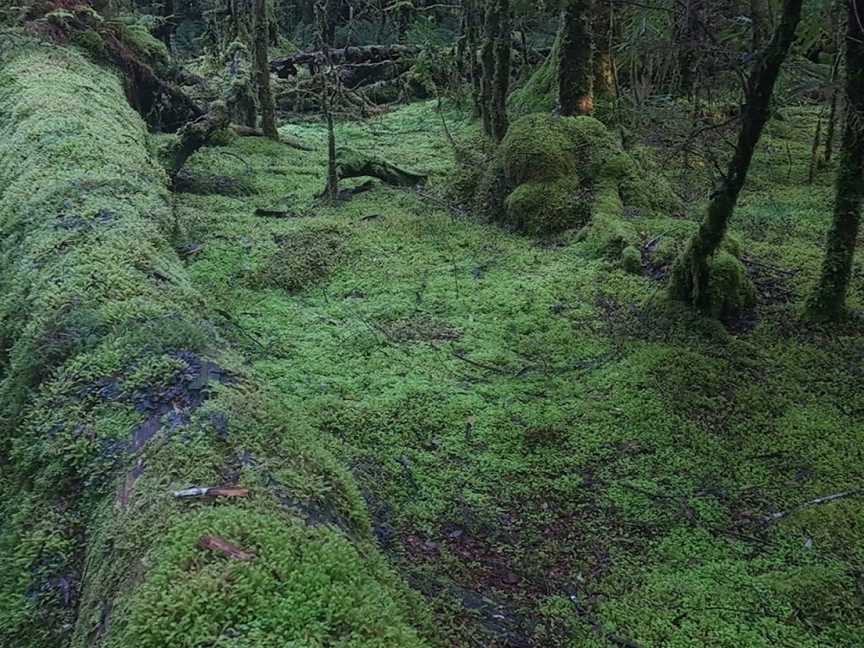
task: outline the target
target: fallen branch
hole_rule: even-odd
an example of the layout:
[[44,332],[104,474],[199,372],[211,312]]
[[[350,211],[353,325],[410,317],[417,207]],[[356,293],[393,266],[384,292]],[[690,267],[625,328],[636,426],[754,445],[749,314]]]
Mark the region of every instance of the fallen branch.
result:
[[224,102],[212,102],[207,114],[200,118],[188,123],[178,131],[178,139],[172,150],[169,173],[172,179],[177,177],[188,159],[197,151],[208,143],[214,133],[228,126],[228,117]]
[[[263,130],[259,128],[236,124],[231,124],[229,129],[239,136],[248,137],[265,137]],[[280,139],[274,141],[296,149],[304,151],[314,151],[315,149],[299,140],[289,136],[280,135]]]
[[199,548],[223,554],[230,558],[240,561],[250,561],[256,557],[253,553],[248,552],[224,539],[217,536],[202,536],[198,542]]
[[173,492],[174,497],[180,499],[189,499],[203,497],[225,497],[229,498],[244,497],[248,496],[249,490],[244,488],[234,487],[195,487]]
[[389,185],[401,187],[413,187],[424,183],[428,176],[424,174],[409,171],[381,158],[363,155],[351,149],[341,149],[337,155],[337,175],[339,180],[362,177],[371,177],[379,179]]
[[349,47],[338,49],[328,50],[326,54],[321,50],[304,51],[285,58],[275,59],[270,62],[270,70],[282,79],[298,75],[297,66],[306,65],[312,72],[316,68],[326,64],[334,65],[379,63],[389,61],[395,61],[404,57],[416,56],[420,51],[418,47],[399,45],[386,46],[376,45],[360,47]]
[[798,506],[788,510],[775,513],[768,516],[764,519],[764,523],[769,525],[775,523],[780,520],[807,509],[843,499],[847,498],[864,496],[864,489],[858,489],[834,494],[817,498],[804,503]]

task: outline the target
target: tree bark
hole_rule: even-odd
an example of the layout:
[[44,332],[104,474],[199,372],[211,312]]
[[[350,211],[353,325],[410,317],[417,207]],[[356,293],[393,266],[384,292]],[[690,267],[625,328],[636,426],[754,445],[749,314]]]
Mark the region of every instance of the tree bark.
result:
[[506,105],[510,82],[512,38],[510,0],[487,0],[485,18],[485,37],[481,51],[481,77],[479,87],[480,116],[484,130],[487,136],[497,141],[501,141],[509,128]]
[[617,94],[615,64],[612,48],[612,40],[614,32],[614,26],[613,22],[614,16],[611,0],[597,0],[593,30],[595,47],[594,54],[594,94],[598,97],[613,97]]
[[270,78],[270,69],[268,57],[269,33],[269,21],[267,7],[267,0],[255,0],[255,30],[254,42],[255,66],[261,117],[261,129],[269,139],[279,140],[279,135],[276,123],[275,104],[272,92]]
[[807,314],[817,320],[839,320],[846,314],[846,300],[861,219],[862,202],[864,198],[864,23],[864,0],[849,0],[846,45],[846,75],[845,92],[847,105],[843,137],[840,153],[840,164],[836,181],[836,193],[833,220],[827,237],[826,252],[819,281],[815,291],[808,301]]
[[755,150],[769,116],[770,103],[776,81],[795,35],[801,16],[802,0],[785,0],[781,21],[769,45],[757,60],[748,83],[746,101],[741,114],[741,127],[734,155],[718,189],[713,196],[702,224],[673,268],[670,290],[671,297],[693,304],[705,313],[711,308],[709,287],[710,277],[709,260],[719,247],[724,237],[746,179]]
[[768,0],[750,0],[750,14],[752,34],[751,48],[754,53],[761,51],[764,46],[770,30],[770,13],[768,5]]
[[494,69],[492,95],[491,116],[492,134],[495,140],[500,142],[504,137],[509,127],[506,104],[510,83],[512,40],[511,36],[512,30],[510,0],[496,0],[500,22],[497,37],[494,43]]
[[197,151],[205,146],[215,132],[228,127],[230,122],[226,107],[223,102],[214,102],[210,107],[209,112],[201,118],[187,124],[178,131],[178,142],[172,153],[172,158],[170,168],[170,175],[172,179],[176,177],[182,169],[188,159]]
[[561,40],[559,52],[560,60],[558,77],[559,85],[559,105],[561,114],[567,116],[592,114],[594,109],[594,73],[593,58],[594,48],[592,30],[593,0],[569,0],[562,13]]
[[705,9],[705,0],[684,0],[680,5],[683,12],[680,16],[675,38],[678,57],[679,84],[682,95],[689,97],[693,95],[695,87],[699,59],[700,37],[700,30],[704,29]]

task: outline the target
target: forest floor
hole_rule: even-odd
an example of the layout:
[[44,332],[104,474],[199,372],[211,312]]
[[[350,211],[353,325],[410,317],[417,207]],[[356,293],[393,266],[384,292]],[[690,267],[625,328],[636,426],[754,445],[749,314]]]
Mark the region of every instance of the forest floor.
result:
[[[366,122],[337,125],[338,142],[432,174],[427,189],[397,190],[379,184],[331,208],[314,199],[325,183],[325,131],[319,124],[287,124],[282,130],[317,147],[313,153],[250,137],[205,150],[192,159],[184,192],[176,195],[177,241],[195,284],[223,316],[224,332],[243,350],[251,368],[281,392],[287,409],[302,414],[356,477],[368,502],[382,549],[412,586],[428,596],[435,624],[424,632],[435,644],[452,646],[717,646],[855,646],[864,634],[864,500],[852,497],[796,510],[813,499],[864,488],[864,336],[860,328],[822,329],[803,325],[798,318],[802,297],[816,278],[832,200],[833,169],[826,169],[808,186],[806,176],[815,112],[797,108],[771,124],[733,226],[761,297],[757,311],[726,326],[661,307],[664,267],[647,261],[644,276],[633,276],[567,240],[538,241],[508,233],[447,205],[443,189],[454,173],[454,161],[433,103],[414,104]],[[681,240],[682,223],[699,218],[699,199],[685,213],[657,219],[630,213],[643,233],[645,258],[666,238]],[[455,110],[446,112],[456,138],[465,138],[476,128]],[[864,307],[864,283],[859,262],[851,301]],[[291,216],[283,218],[255,214],[274,205]]]

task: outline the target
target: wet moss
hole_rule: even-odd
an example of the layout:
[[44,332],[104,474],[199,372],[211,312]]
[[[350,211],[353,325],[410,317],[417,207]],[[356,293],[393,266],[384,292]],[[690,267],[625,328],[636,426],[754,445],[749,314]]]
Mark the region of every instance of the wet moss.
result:
[[[308,424],[281,405],[224,339],[208,301],[193,285],[168,240],[178,225],[169,204],[166,175],[150,153],[144,124],[126,103],[120,79],[71,49],[22,44],[0,61],[0,269],[4,299],[0,300],[0,335],[5,349],[0,384],[0,453],[9,467],[0,479],[3,522],[0,533],[0,645],[43,646],[199,645],[208,639],[267,646],[275,635],[285,643],[309,639],[310,627],[317,642],[357,646],[421,646],[411,622],[421,623],[423,611],[377,555],[366,507],[350,474],[323,449]],[[192,485],[214,485],[227,480],[249,485],[254,494],[243,502],[213,507],[174,500],[170,492]],[[256,561],[240,564],[196,550],[200,533],[222,533],[255,546]],[[201,573],[190,568],[190,561],[201,561]],[[273,597],[293,603],[281,609]]]

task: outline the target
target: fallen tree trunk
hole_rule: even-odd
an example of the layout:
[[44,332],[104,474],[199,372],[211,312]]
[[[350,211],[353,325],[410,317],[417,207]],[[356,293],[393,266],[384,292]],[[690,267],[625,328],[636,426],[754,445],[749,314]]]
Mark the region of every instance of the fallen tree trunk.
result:
[[356,64],[370,64],[388,61],[396,61],[402,58],[415,57],[420,51],[418,47],[399,45],[384,46],[376,45],[358,47],[350,47],[328,50],[326,57],[324,51],[318,50],[301,52],[285,58],[275,59],[270,62],[270,70],[281,78],[287,78],[298,75],[297,67],[302,65],[314,71],[323,66],[329,61],[331,65]]
[[413,187],[426,182],[427,175],[414,172],[404,169],[384,159],[365,155],[351,149],[340,149],[337,154],[337,176],[339,180],[352,178],[367,177],[377,178],[392,186],[403,187]]
[[208,143],[214,133],[229,126],[229,121],[226,106],[221,102],[214,102],[211,106],[209,112],[201,118],[187,124],[178,131],[178,140],[171,154],[170,174],[173,181],[182,169],[189,157]]
[[[0,609],[0,645],[36,648],[123,646],[150,648],[240,644],[248,648],[307,643],[311,634],[323,645],[414,647],[424,645],[410,625],[417,603],[379,556],[364,503],[350,475],[326,450],[315,432],[277,398],[219,333],[218,316],[195,288],[167,239],[175,227],[165,174],[148,152],[146,126],[123,98],[119,79],[72,50],[41,44],[0,53],[0,274],[4,297],[0,304]],[[175,492],[218,486],[247,495],[197,503],[175,496]],[[318,484],[314,495],[296,484]]]

